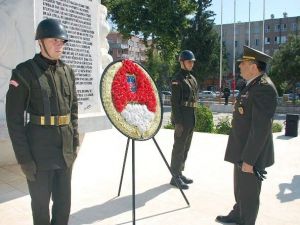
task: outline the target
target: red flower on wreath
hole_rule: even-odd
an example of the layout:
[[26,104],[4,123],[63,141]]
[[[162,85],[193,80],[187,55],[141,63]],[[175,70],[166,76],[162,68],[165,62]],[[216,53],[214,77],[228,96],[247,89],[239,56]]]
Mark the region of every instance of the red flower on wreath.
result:
[[[141,68],[130,60],[124,60],[122,63],[122,67],[117,71],[114,77],[112,85],[112,97],[113,103],[115,107],[118,112],[122,112],[128,103],[136,103],[146,105],[148,110],[152,112],[156,112],[156,104],[157,104],[154,92],[151,84],[149,80]],[[127,75],[131,74],[135,76],[136,91],[131,91],[130,85],[127,81]]]

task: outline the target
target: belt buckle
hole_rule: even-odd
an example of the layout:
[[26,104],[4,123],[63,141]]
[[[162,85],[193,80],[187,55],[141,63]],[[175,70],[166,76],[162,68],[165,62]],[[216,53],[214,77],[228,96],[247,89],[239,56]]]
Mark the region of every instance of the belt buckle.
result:
[[50,125],[55,125],[55,117],[54,116],[50,116]]
[[45,125],[45,118],[46,117],[42,116],[40,118],[40,123],[41,125]]
[[67,115],[63,116],[60,116],[58,117],[59,125],[67,125],[69,122],[69,116]]

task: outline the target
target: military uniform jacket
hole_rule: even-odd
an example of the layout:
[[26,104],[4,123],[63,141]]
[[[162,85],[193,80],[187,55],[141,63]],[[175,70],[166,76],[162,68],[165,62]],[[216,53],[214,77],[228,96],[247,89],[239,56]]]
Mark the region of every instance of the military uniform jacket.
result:
[[198,89],[197,82],[195,78],[190,72],[182,69],[173,77],[171,86],[172,88],[171,105],[172,103],[172,124],[181,124],[185,126],[191,127],[195,126],[195,105],[197,104],[198,96]]
[[[17,160],[21,164],[33,161],[37,164],[37,168],[43,170],[70,167],[76,156],[76,148],[79,144],[78,125],[78,108],[74,74],[73,70],[68,66],[59,60],[56,64],[51,64],[38,53],[33,59],[41,74],[36,75],[30,60],[20,64],[13,70],[8,92],[6,98],[6,112],[7,124],[9,133]],[[70,123],[67,125],[56,126],[50,125],[39,125],[24,121],[24,112],[27,108],[28,113],[38,116],[44,116],[44,105],[41,87],[37,77],[43,77],[46,82],[45,86],[49,97],[51,116],[57,116],[70,114]]]
[[233,163],[241,162],[242,161],[261,169],[270,166],[274,163],[274,153],[272,131],[272,126],[273,118],[277,104],[277,92],[274,85],[268,76],[265,74],[256,78],[242,90],[237,98],[234,108],[231,133],[230,133],[225,155],[225,161]]

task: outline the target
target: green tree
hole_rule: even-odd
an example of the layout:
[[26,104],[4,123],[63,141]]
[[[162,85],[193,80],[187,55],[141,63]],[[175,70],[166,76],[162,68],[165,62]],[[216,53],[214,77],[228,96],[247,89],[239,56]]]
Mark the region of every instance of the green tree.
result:
[[188,15],[195,13],[197,0],[119,0],[103,0],[102,4],[108,8],[109,14],[112,22],[116,24],[120,33],[127,37],[133,34],[140,35],[144,38],[145,44],[147,44],[147,40],[151,40],[150,50],[157,49],[159,50],[162,57],[167,62],[174,58],[178,51],[179,50],[184,30],[190,25]]
[[300,38],[295,36],[289,36],[288,42],[280,47],[278,51],[275,52],[271,65],[270,75],[280,93],[284,92],[286,90],[295,90],[295,84],[300,81]]
[[159,90],[170,90],[170,79],[172,75],[174,72],[174,64],[177,63],[173,60],[168,62],[168,63],[163,60],[161,54],[158,53],[158,51],[151,51],[148,55],[148,59],[145,65],[148,71],[152,78],[155,82]]
[[[213,16],[215,15],[213,11],[207,10],[211,5],[212,0],[199,0],[197,6],[196,14],[191,21],[191,26],[187,30],[186,35],[182,44],[182,49],[189,49],[193,51],[197,60],[193,70],[196,75],[199,82],[200,82],[208,78],[217,78],[219,74],[220,48],[219,38],[217,33],[214,29],[214,23]],[[226,57],[223,63],[223,71],[226,71]],[[227,53],[224,51],[223,55]]]

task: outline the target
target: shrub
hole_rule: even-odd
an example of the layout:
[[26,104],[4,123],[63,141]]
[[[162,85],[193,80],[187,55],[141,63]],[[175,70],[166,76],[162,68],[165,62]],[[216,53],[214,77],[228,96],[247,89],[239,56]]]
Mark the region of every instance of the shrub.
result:
[[196,123],[195,128],[194,130],[198,132],[205,132],[212,133],[213,131],[214,126],[213,121],[213,115],[209,108],[203,105],[199,105],[196,109]]
[[174,129],[174,125],[169,121],[167,125],[164,126],[165,129]]
[[280,132],[281,132],[283,127],[282,124],[275,122],[273,122],[272,127],[272,131],[273,133]]
[[231,124],[231,118],[227,116],[225,117],[217,119],[219,120],[217,124],[215,129],[215,133],[220,134],[227,134],[227,135],[229,134],[232,127]]
[[[194,130],[194,131],[201,132],[205,132],[212,133],[213,131],[213,117],[212,113],[207,107],[203,105],[199,105],[196,109],[196,124]],[[173,126],[170,120],[167,125],[164,126],[165,129],[174,129],[174,124]]]

